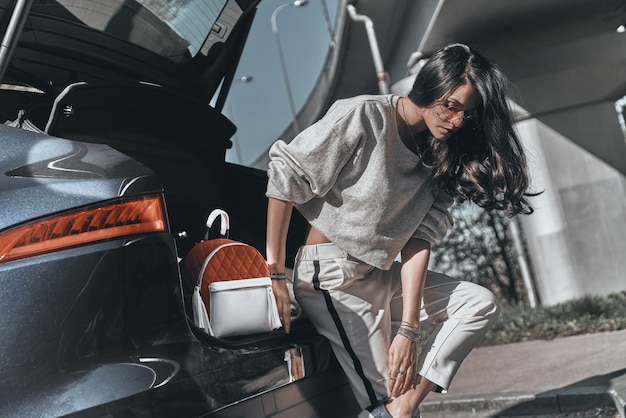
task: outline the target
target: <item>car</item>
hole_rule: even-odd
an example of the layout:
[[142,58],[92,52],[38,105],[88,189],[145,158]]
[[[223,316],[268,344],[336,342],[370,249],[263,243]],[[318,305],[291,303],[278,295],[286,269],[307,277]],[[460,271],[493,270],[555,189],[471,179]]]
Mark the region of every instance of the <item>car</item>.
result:
[[[264,250],[267,176],[263,171],[226,162],[225,156],[237,127],[221,113],[258,4],[255,0],[44,0],[40,1],[0,1],[0,16],[8,52],[0,56],[0,118],[0,131],[0,416],[163,417],[336,417],[356,416],[359,409],[326,339],[319,335],[304,315],[295,319],[290,335],[282,331],[223,339],[212,337],[194,325],[180,267],[190,249],[204,237],[206,216],[217,207],[231,215],[230,237]],[[307,223],[295,213],[287,243],[291,260],[306,231]],[[293,362],[304,367],[304,377],[291,374]]]

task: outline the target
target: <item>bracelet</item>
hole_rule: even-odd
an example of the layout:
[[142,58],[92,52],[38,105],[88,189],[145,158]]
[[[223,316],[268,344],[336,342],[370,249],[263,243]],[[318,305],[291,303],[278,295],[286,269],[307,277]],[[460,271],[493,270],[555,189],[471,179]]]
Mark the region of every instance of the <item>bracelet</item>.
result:
[[301,358],[301,354],[299,351],[295,353],[291,353],[290,351],[287,351],[285,352],[284,361],[287,361],[292,360],[297,358]]
[[401,327],[407,328],[415,332],[419,332],[419,326],[417,325],[415,325],[407,321],[401,321],[400,326]]
[[417,331],[413,331],[403,327],[400,327],[397,332],[397,335],[401,335],[406,338],[416,343],[418,343],[421,339],[421,331],[418,329]]
[[287,277],[286,273],[282,272],[283,273],[270,273],[270,278],[273,280],[286,280],[287,278]]

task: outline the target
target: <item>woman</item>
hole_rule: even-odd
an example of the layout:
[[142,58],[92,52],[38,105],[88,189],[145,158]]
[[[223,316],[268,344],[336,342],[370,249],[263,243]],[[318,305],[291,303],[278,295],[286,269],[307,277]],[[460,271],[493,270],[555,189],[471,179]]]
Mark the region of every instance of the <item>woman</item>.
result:
[[[294,269],[294,289],[297,300],[318,331],[329,339],[363,410],[359,417],[419,417],[418,405],[430,391],[446,391],[462,360],[479,341],[498,316],[498,304],[492,293],[477,285],[427,271],[431,245],[441,242],[452,222],[447,210],[452,203],[470,200],[484,208],[504,210],[509,215],[533,212],[525,197],[528,184],[525,157],[515,133],[506,100],[506,79],[500,69],[468,46],[454,43],[436,52],[421,69],[407,98],[390,95],[364,96],[337,101],[321,120],[304,131],[288,144],[278,140],[270,150],[267,234],[267,259],[285,329],[289,333],[289,297],[284,279],[286,237],[293,205],[311,225],[306,241],[297,253]],[[421,321],[433,321],[439,324],[418,354]],[[398,333],[391,337],[391,321],[401,321]]]

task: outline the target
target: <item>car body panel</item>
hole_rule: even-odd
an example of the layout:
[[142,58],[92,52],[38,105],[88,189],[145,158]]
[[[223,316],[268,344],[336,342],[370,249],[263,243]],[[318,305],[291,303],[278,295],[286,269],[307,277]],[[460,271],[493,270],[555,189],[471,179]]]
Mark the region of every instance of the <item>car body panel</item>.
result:
[[2,146],[0,153],[0,196],[2,203],[0,210],[0,230],[26,221],[66,210],[132,194],[139,190],[143,193],[159,193],[163,190],[156,175],[145,166],[123,154],[105,145],[80,143],[5,126],[0,125],[0,139]]

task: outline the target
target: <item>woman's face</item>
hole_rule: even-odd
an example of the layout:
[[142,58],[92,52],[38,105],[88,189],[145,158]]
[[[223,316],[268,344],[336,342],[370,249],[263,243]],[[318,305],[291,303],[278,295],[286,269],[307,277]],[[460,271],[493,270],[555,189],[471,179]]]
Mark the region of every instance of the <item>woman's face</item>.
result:
[[427,127],[436,140],[444,141],[448,138],[464,125],[472,115],[480,102],[479,96],[473,86],[468,82],[454,90],[432,105],[424,109],[423,117]]

